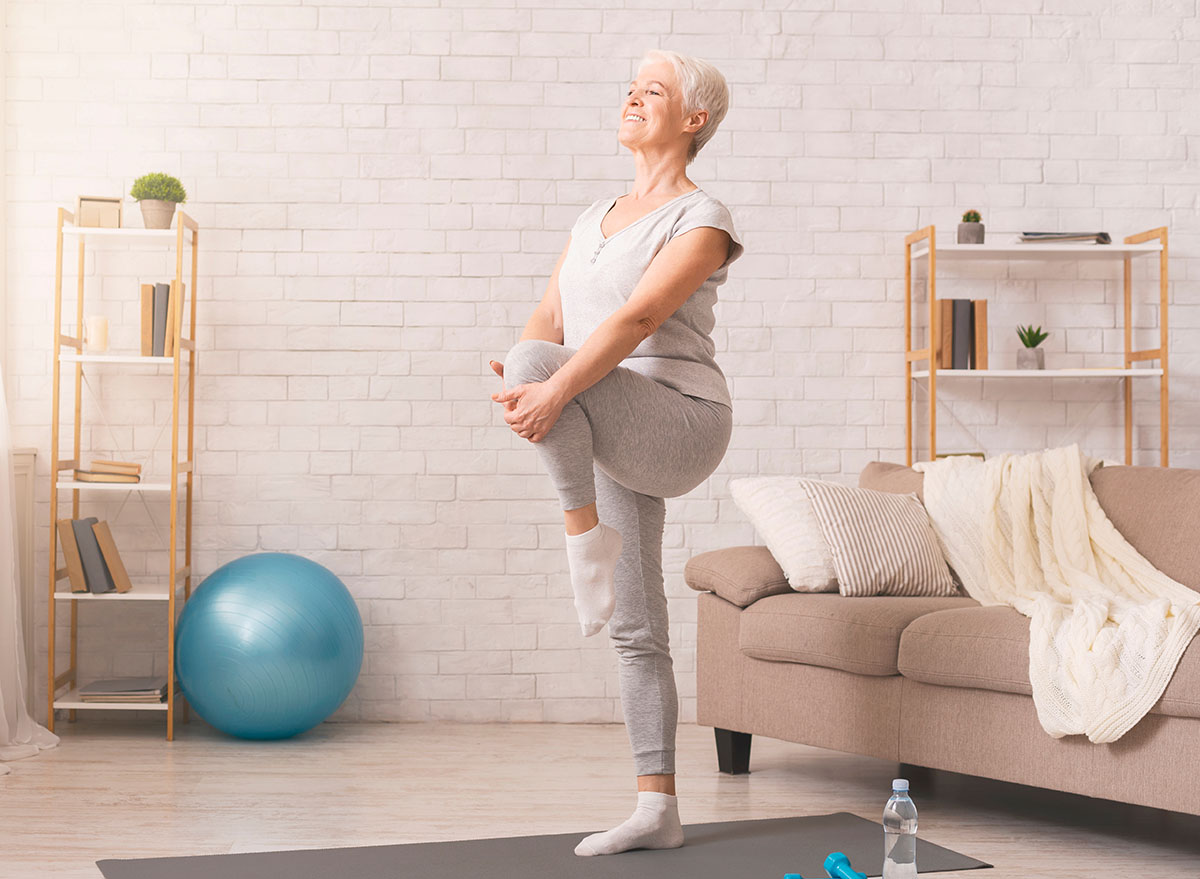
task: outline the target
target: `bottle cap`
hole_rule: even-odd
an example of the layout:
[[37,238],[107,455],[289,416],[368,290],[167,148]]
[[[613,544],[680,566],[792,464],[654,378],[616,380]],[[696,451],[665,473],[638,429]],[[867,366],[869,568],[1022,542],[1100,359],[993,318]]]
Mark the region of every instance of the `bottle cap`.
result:
[[908,779],[898,778],[893,780],[893,791],[902,791],[907,792],[909,789],[909,784]]

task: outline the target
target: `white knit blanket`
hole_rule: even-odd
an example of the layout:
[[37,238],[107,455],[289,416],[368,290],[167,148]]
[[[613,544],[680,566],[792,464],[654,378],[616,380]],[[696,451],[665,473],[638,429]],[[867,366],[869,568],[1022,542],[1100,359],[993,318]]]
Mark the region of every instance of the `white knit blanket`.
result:
[[924,472],[924,501],[948,562],[957,573],[969,595],[985,605],[1009,605],[1031,619],[1029,669],[1034,701],[1042,727],[1053,737],[1085,733],[1092,742],[1115,742],[1152,708],[1165,689],[1185,649],[1200,626],[1200,595],[1160,572],[1123,538],[1103,511],[1088,479],[1099,462],[1072,446],[1020,456],[1005,454],[983,461],[973,457],[956,457],[915,465]]

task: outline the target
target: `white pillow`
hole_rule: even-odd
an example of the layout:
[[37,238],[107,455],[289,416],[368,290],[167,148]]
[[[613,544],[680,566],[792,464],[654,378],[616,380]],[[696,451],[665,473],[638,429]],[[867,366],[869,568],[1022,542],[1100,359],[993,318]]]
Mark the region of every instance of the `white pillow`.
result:
[[838,592],[838,587],[833,559],[811,501],[800,478],[779,476],[735,478],[729,482],[730,492],[738,507],[745,513],[773,556],[780,565],[791,588],[798,592]]

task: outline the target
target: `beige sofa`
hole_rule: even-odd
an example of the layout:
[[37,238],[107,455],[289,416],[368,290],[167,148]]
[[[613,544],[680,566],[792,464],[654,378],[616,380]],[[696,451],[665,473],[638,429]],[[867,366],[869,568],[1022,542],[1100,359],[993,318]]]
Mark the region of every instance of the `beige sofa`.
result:
[[[1114,744],[1093,744],[1081,735],[1055,739],[1040,728],[1028,675],[1029,620],[1009,607],[982,607],[971,598],[858,597],[793,592],[766,547],[746,546],[709,551],[689,559],[684,578],[698,592],[697,721],[716,730],[719,769],[729,773],[748,772],[752,734],[912,764],[1200,815],[1200,788],[1190,770],[1200,748],[1200,637],[1188,648],[1158,705]],[[1200,470],[1108,466],[1093,473],[1092,486],[1109,517],[1130,542],[1159,569],[1193,589],[1200,589]],[[890,491],[921,491],[923,475],[901,465],[872,463],[860,474],[859,486]]]

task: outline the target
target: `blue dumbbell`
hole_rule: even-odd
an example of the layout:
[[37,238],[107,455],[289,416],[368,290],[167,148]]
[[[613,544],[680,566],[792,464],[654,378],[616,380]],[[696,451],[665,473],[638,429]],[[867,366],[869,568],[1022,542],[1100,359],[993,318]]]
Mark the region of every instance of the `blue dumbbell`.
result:
[[[847,856],[840,852],[830,853],[824,863],[824,869],[830,879],[868,879],[865,875],[853,869]],[[791,873],[785,874],[784,879],[805,879],[800,874]]]
[[831,879],[867,879],[866,875],[853,869],[847,856],[840,852],[834,852],[827,857],[824,863],[825,871]]

